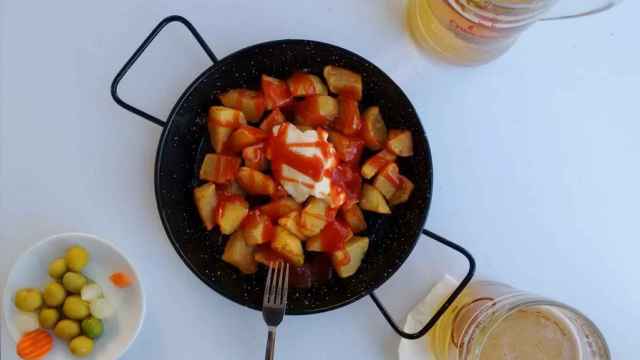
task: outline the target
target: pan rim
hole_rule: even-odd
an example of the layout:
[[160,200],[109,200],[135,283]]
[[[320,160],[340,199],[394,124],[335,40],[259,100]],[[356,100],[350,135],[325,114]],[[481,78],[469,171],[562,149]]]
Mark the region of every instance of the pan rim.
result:
[[166,214],[162,209],[160,184],[159,186],[161,157],[167,143],[167,134],[177,114],[185,101],[199,84],[212,72],[216,71],[232,58],[240,53],[259,46],[272,46],[295,43],[310,44],[333,48],[340,52],[352,57],[369,66],[379,73],[398,90],[399,94],[403,97],[418,120],[418,126],[425,141],[426,149],[426,159],[430,176],[426,179],[427,185],[426,200],[422,215],[418,220],[421,225],[413,236],[413,240],[403,256],[394,264],[387,269],[386,274],[378,279],[372,280],[372,285],[366,290],[346,300],[327,306],[311,309],[293,310],[287,309],[286,315],[310,315],[335,310],[353,303],[372,293],[390,279],[402,267],[413,251],[421,235],[422,230],[426,223],[431,203],[433,188],[433,165],[429,141],[419,116],[410,100],[401,88],[380,68],[365,58],[351,51],[335,45],[319,41],[303,39],[281,39],[258,43],[244,47],[220,59],[204,70],[186,87],[174,105],[166,120],[161,133],[155,159],[154,170],[154,192],[156,200],[156,206],[165,232],[171,244],[181,259],[191,272],[199,278],[205,285],[232,302],[246,308],[261,311],[260,307],[236,298],[214,282],[204,277],[191,262],[179,246],[172,232]]

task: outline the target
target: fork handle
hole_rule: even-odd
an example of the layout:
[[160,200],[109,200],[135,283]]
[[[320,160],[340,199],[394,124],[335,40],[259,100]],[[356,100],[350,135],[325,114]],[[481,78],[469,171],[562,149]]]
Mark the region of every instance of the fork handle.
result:
[[274,358],[275,346],[276,328],[274,327],[269,327],[268,334],[267,344],[265,356],[265,360],[273,360]]

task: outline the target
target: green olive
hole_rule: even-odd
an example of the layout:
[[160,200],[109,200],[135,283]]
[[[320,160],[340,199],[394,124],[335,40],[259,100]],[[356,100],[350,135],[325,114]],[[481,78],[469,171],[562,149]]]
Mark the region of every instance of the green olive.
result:
[[93,348],[93,340],[88,337],[84,336],[78,336],[72,340],[69,344],[69,348],[71,352],[74,356],[83,357],[88,356],[92,352]]
[[63,307],[63,314],[68,318],[76,320],[80,320],[84,319],[89,316],[90,312],[90,308],[88,303],[82,300],[79,296],[74,295],[66,298]]
[[93,339],[98,338],[103,332],[103,324],[101,320],[93,317],[90,317],[82,321],[81,326],[83,333],[87,336]]
[[42,296],[39,290],[34,288],[27,288],[18,290],[15,296],[15,304],[17,308],[23,311],[29,312],[34,311],[41,306],[43,301]]
[[45,308],[40,311],[39,318],[39,322],[41,327],[48,329],[53,329],[57,323],[60,317],[58,310],[53,308]]
[[73,272],[67,272],[64,276],[62,280],[65,289],[70,292],[77,294],[81,292],[82,287],[87,284],[87,278],[83,275],[79,273]]
[[73,246],[68,248],[65,255],[65,259],[68,267],[70,271],[80,272],[87,264],[89,261],[89,254],[86,249],[80,246]]
[[48,270],[48,274],[52,277],[56,279],[58,279],[62,277],[67,271],[67,266],[66,262],[64,258],[57,258],[52,261],[49,265]]
[[65,341],[67,341],[79,335],[80,333],[80,325],[74,320],[65,319],[60,321],[56,324],[54,330],[54,334],[59,338]]
[[43,293],[44,302],[45,302],[47,306],[54,307],[62,305],[66,297],[66,292],[63,286],[57,282],[53,282],[48,284]]

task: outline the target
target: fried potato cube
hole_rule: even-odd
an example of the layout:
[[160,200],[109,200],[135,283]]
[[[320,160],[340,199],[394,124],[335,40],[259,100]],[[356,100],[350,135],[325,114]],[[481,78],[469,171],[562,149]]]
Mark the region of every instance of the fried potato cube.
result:
[[331,209],[328,203],[324,200],[312,197],[302,211],[300,216],[299,227],[302,234],[308,237],[316,235],[324,228],[328,221],[335,219],[335,210]]
[[367,251],[369,243],[368,237],[354,236],[347,242],[345,249],[333,253],[331,259],[335,270],[339,277],[344,278],[351,276],[358,270]]
[[391,163],[386,166],[383,169],[376,177],[373,183],[374,187],[380,191],[387,200],[390,200],[397,190],[400,188],[401,184],[400,175],[398,166],[394,163]]
[[397,191],[393,195],[389,200],[389,204],[393,206],[406,202],[409,198],[414,188],[414,184],[409,179],[401,175],[399,176],[401,185]]
[[241,167],[238,171],[236,179],[239,185],[248,193],[254,195],[270,195],[274,193],[276,187],[275,182],[270,176],[248,167]]
[[276,226],[274,239],[271,243],[271,248],[281,255],[295,266],[302,266],[304,263],[304,254],[301,240],[281,226]]
[[269,218],[257,210],[251,210],[242,223],[240,228],[248,245],[257,245],[269,242],[274,238],[274,227]]
[[262,122],[260,125],[260,129],[264,131],[269,134],[271,133],[273,126],[284,123],[286,119],[283,113],[278,109],[274,109]]
[[249,210],[249,205],[245,199],[240,196],[234,195],[229,196],[221,196],[216,210],[217,214],[216,213],[217,222],[220,227],[220,232],[226,235],[231,234],[237,230],[244,219],[247,215]]
[[217,187],[219,193],[229,195],[238,195],[244,197],[246,194],[244,190],[239,185],[236,180],[233,180],[227,183],[223,184],[222,184]]
[[391,211],[382,193],[373,186],[364,183],[362,191],[359,206],[364,210],[370,211],[382,214],[390,214]]
[[311,237],[305,242],[305,249],[306,251],[315,252],[325,252],[325,251],[322,244],[322,239],[318,236],[320,235],[316,235]]
[[338,116],[331,126],[346,135],[358,135],[362,126],[362,121],[361,119],[357,101],[347,97],[339,97],[338,102]]
[[364,216],[358,204],[354,204],[347,208],[343,206],[340,211],[342,217],[350,227],[353,233],[358,233],[363,231],[367,229],[367,224],[365,220]]
[[345,191],[344,187],[340,186],[332,186],[330,190],[329,196],[327,200],[331,209],[337,209],[345,204],[348,200],[346,191]]
[[264,143],[260,143],[244,148],[242,152],[242,157],[244,161],[245,166],[254,169],[258,171],[266,171],[268,167],[268,161],[266,157]]
[[263,141],[268,137],[267,133],[258,128],[246,125],[241,125],[232,133],[224,147],[224,151],[229,151],[233,153],[237,153],[249,146],[254,145]]
[[254,247],[246,244],[242,232],[238,231],[233,234],[226,243],[222,259],[226,262],[236,267],[244,274],[254,274],[257,270],[257,263],[254,259],[253,251]]
[[263,74],[261,77],[261,86],[266,102],[267,109],[275,109],[279,107],[285,106],[292,102],[293,98],[286,82]]
[[292,96],[296,97],[316,95],[327,95],[328,93],[327,88],[323,82],[319,77],[315,75],[302,72],[297,72],[292,75],[287,81],[288,87]]
[[223,147],[233,131],[235,129],[241,125],[246,125],[246,120],[244,114],[240,111],[231,108],[220,106],[213,106],[209,108],[208,117],[208,121],[207,121],[211,144],[216,152],[219,153],[223,151]]
[[404,157],[413,156],[413,144],[411,132],[407,130],[401,130],[393,129],[389,131],[386,147],[389,151],[399,156]]
[[265,98],[261,92],[245,89],[232,89],[225,93],[220,95],[219,98],[223,105],[241,111],[244,115],[247,121],[251,122],[255,122],[259,121],[266,108]]
[[338,116],[338,104],[336,99],[330,96],[324,95],[315,95],[307,97],[303,100],[295,104],[294,109],[296,125],[316,127],[322,126],[326,126]]
[[325,79],[331,92],[352,98],[355,100],[360,101],[362,97],[362,79],[361,75],[349,70],[335,66],[328,65],[324,67],[323,74]]
[[376,106],[372,106],[365,110],[363,117],[363,121],[361,133],[364,140],[368,148],[375,151],[380,149],[385,145],[387,138],[387,130],[383,119],[380,113],[380,109]]
[[390,163],[396,160],[396,155],[386,150],[382,150],[367,160],[363,165],[361,169],[361,174],[364,178],[369,179],[376,175],[378,172]]
[[276,188],[273,194],[271,194],[271,198],[274,200],[282,199],[288,197],[289,195],[288,193],[281,184],[276,184]]
[[256,247],[254,251],[254,259],[255,261],[268,267],[275,265],[280,262],[284,262],[285,258],[277,252],[270,248],[270,244],[261,245]]
[[306,236],[302,232],[299,225],[300,219],[300,211],[293,211],[288,214],[278,220],[278,224],[283,227],[297,237],[302,240],[306,239]]
[[334,221],[327,222],[327,224],[319,234],[312,237],[307,240],[305,245],[306,251],[323,252],[332,253],[344,249],[346,242],[354,235],[349,225],[341,221]]
[[[336,166],[332,171],[332,184],[329,198],[330,206],[333,208],[338,208],[342,206],[348,207],[359,201],[362,185],[362,178],[357,170],[352,164],[342,163]],[[337,196],[337,201],[333,198]]]
[[194,188],[194,198],[199,214],[206,229],[211,230],[215,225],[214,211],[218,201],[215,184],[211,183],[207,183],[198,187]]
[[207,154],[204,159],[199,174],[200,180],[205,180],[220,184],[226,183],[231,181],[235,178],[240,166],[241,160],[237,157],[214,154]]
[[290,197],[286,197],[284,198],[278,199],[271,202],[260,207],[260,211],[272,219],[276,220],[294,211],[299,211],[302,207],[295,200]]
[[229,107],[221,106],[210,106],[208,114],[208,121],[214,124],[222,127],[234,129],[242,125],[246,125],[246,119],[244,114],[240,111]]
[[364,146],[365,144],[363,140],[355,137],[350,137],[342,134],[336,131],[329,131],[328,141],[333,144],[336,151],[336,156],[344,162],[353,164],[359,162],[364,150]]

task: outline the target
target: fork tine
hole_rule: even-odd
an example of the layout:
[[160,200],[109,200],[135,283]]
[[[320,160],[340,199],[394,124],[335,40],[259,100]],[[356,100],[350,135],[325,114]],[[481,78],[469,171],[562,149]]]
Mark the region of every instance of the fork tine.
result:
[[284,273],[284,269],[285,265],[284,264],[280,267],[280,271],[278,274],[278,285],[275,300],[274,298],[274,302],[277,306],[278,305],[282,304],[281,297],[284,283],[283,281]]
[[286,307],[288,295],[288,291],[289,273],[289,265],[287,262],[286,267],[286,272],[284,282],[284,288],[283,295],[282,304]]
[[278,276],[278,285],[276,289],[276,294],[274,300],[273,299],[274,304],[278,305],[282,304],[280,302],[280,297],[282,292],[283,284],[283,278],[285,265],[286,263],[285,262],[281,262],[280,264]]
[[276,262],[274,272],[272,278],[272,282],[269,293],[269,301],[268,303],[272,305],[275,303],[276,299],[276,294],[278,286],[278,278],[280,270],[280,262]]
[[273,263],[270,263],[268,271],[267,279],[266,280],[263,298],[263,306],[269,303],[269,296],[271,285],[271,281],[273,270]]

